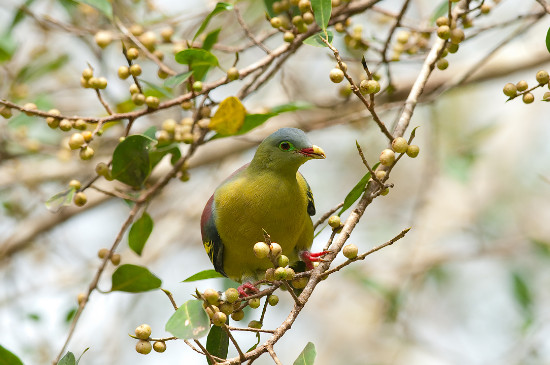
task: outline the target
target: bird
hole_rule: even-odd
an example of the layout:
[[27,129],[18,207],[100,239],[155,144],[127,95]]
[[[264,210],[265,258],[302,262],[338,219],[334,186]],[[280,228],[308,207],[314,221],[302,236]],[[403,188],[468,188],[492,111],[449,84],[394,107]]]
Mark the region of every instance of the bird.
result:
[[267,269],[274,266],[268,258],[258,259],[252,250],[256,243],[264,241],[264,230],[270,237],[271,241],[279,244],[291,263],[304,261],[307,268],[313,268],[312,261],[320,261],[325,252],[313,253],[309,251],[313,241],[314,231],[311,217],[316,211],[312,192],[308,183],[298,170],[301,165],[312,159],[325,159],[326,155],[320,147],[312,144],[302,130],[295,128],[281,128],[264,139],[259,145],[251,162],[238,169],[218,186],[206,204],[201,216],[201,232],[204,248],[217,272],[239,283],[245,283],[238,288],[242,296],[247,296],[243,288],[256,289],[250,283],[263,277]]

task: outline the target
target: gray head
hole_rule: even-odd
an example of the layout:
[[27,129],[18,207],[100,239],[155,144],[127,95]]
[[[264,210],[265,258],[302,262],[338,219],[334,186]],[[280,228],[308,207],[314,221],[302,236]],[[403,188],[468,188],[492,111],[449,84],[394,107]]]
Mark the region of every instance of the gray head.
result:
[[312,144],[302,130],[294,128],[282,128],[265,138],[259,146],[251,164],[251,168],[270,169],[284,172],[295,173],[301,164],[311,159],[323,159],[326,157],[322,149]]

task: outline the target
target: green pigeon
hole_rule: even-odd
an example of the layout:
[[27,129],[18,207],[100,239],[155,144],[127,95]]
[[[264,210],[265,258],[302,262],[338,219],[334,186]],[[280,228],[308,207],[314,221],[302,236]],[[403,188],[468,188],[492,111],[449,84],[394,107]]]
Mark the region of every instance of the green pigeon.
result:
[[233,280],[243,284],[239,289],[240,295],[246,295],[245,288],[257,291],[250,283],[263,277],[267,268],[274,267],[268,258],[260,259],[255,256],[253,248],[256,243],[264,240],[264,231],[270,235],[271,241],[279,244],[291,263],[301,260],[305,262],[307,268],[313,268],[312,262],[319,261],[326,252],[312,253],[309,250],[312,244],[314,232],[311,216],[315,214],[314,199],[309,185],[298,169],[302,164],[311,159],[325,159],[325,154],[321,148],[312,144],[302,130],[294,128],[282,128],[265,138],[259,146],[251,162],[241,167],[218,186],[204,208],[201,219],[201,230],[204,247],[216,271]]

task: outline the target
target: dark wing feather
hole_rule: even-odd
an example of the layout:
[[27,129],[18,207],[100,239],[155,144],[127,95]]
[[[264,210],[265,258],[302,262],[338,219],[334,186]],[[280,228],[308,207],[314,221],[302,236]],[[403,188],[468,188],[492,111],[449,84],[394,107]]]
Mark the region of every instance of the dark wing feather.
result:
[[224,246],[215,224],[215,216],[214,195],[212,195],[204,209],[201,218],[201,229],[202,239],[205,250],[209,257],[216,271],[225,276],[227,276],[223,269],[223,256]]
[[308,215],[312,216],[316,214],[316,210],[313,195],[310,187],[306,180],[300,172],[298,172],[300,177],[303,179],[307,187],[306,193],[308,202],[307,209]]

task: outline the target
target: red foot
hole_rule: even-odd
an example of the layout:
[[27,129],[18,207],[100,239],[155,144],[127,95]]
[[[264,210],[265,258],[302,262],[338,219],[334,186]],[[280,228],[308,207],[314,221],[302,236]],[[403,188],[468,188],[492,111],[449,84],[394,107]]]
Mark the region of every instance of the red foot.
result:
[[306,265],[307,270],[309,270],[313,269],[313,262],[318,262],[323,261],[322,257],[329,253],[331,252],[329,251],[323,251],[315,253],[313,253],[309,251],[303,251],[301,252],[300,253],[300,258]]
[[249,282],[245,282],[237,288],[237,289],[239,293],[240,297],[247,297],[252,294],[247,294],[246,290],[248,290],[252,292],[253,295],[254,294],[259,292],[259,289],[254,286],[250,283]]

